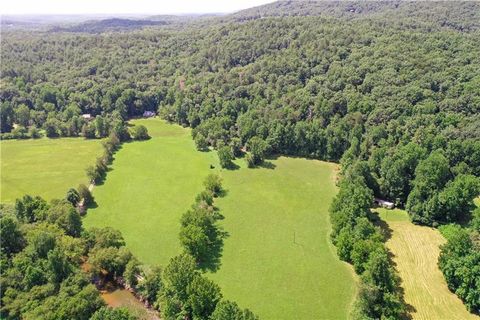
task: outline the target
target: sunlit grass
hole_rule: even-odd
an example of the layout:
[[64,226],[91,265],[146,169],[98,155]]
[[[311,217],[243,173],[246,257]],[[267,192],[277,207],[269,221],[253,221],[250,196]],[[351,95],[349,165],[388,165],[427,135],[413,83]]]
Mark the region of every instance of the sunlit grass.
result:
[[26,194],[42,196],[48,200],[54,198],[63,198],[70,187],[77,187],[79,183],[89,183],[85,171],[87,166],[95,163],[96,158],[102,154],[102,148],[100,140],[86,140],[82,138],[61,138],[55,139],[43,138],[35,140],[6,140],[0,142],[1,152],[1,175],[0,190],[1,202],[12,203],[17,198]]
[[[143,263],[166,265],[171,257],[181,252],[178,236],[181,216],[192,204],[196,195],[203,189],[202,181],[208,173],[215,172],[222,176],[226,195],[215,201],[224,217],[220,224],[229,235],[225,240],[220,269],[208,275],[219,284],[225,297],[253,310],[263,319],[347,319],[355,292],[355,279],[350,267],[338,259],[329,240],[329,229],[328,207],[336,191],[334,184],[334,173],[335,165],[318,161],[284,157],[267,161],[267,166],[253,169],[246,168],[242,159],[236,161],[240,168],[231,171],[219,169],[216,152],[197,152],[190,136],[190,130],[155,119],[134,121],[148,126],[152,140],[125,144],[117,154],[104,185],[95,187],[94,195],[99,207],[89,210],[84,221],[87,226],[110,226],[121,230],[130,249]],[[209,169],[212,163],[216,169]]]

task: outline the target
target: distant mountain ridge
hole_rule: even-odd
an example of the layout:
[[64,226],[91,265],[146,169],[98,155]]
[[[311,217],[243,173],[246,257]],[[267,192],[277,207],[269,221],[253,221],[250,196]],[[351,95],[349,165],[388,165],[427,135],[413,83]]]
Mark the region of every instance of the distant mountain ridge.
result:
[[169,23],[162,20],[127,19],[119,18],[110,18],[108,19],[87,21],[82,23],[71,26],[56,26],[51,29],[51,31],[58,32],[78,32],[95,33],[99,33],[107,31],[114,31],[129,30],[141,28],[147,26],[152,26],[165,25]]
[[462,32],[468,32],[480,30],[480,2],[472,1],[402,1],[398,0],[384,1],[303,1],[282,0],[228,14],[196,14],[174,15],[100,15],[92,16],[72,15],[19,17],[15,16],[2,16],[1,27],[7,29],[17,28],[36,29],[40,27],[44,31],[63,32],[96,33],[134,30],[150,26],[178,25],[198,27],[219,23],[240,23],[258,19],[288,17],[314,17],[331,18],[345,20],[360,20],[365,19],[382,23],[396,24],[398,28],[408,27],[415,29],[422,27],[425,31],[434,28],[446,28]]
[[239,11],[230,15],[229,18],[239,21],[245,21],[270,17],[311,16],[319,16],[352,19],[371,19],[380,18],[384,20],[397,19],[402,16],[408,24],[409,19],[418,22],[433,22],[440,27],[445,27],[461,31],[480,30],[480,2],[474,1],[404,1],[397,0],[391,1],[296,1],[287,0],[289,1],[278,1],[260,6]]

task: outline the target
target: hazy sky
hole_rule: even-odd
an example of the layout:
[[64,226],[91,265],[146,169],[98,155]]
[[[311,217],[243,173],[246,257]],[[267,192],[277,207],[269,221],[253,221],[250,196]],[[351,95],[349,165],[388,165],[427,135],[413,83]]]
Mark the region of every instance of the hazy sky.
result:
[[190,13],[210,13],[231,12],[271,2],[273,0],[3,0],[0,9],[0,14],[78,14],[111,13],[118,14],[122,13],[139,14],[167,14]]

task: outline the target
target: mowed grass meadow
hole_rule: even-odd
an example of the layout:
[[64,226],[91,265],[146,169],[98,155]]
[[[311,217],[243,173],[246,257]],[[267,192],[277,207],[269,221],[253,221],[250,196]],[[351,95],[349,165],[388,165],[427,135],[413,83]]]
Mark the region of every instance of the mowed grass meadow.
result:
[[27,194],[41,196],[48,200],[55,198],[63,198],[70,187],[76,188],[80,183],[88,184],[88,179],[85,172],[87,166],[95,163],[96,158],[102,154],[103,149],[99,140],[86,140],[82,138],[61,138],[57,139],[41,138],[42,139],[19,140],[4,140],[0,142],[1,153],[0,160],[1,167],[0,178],[0,203],[13,203],[15,199]]
[[99,207],[89,209],[84,221],[85,226],[112,227],[121,231],[129,247],[142,262],[149,265],[158,264],[165,266],[169,259],[180,252],[180,245],[178,237],[180,217],[193,203],[196,195],[203,190],[203,179],[212,171],[209,165],[216,162],[213,152],[207,153],[196,152],[189,130],[157,119],[140,119],[131,123],[146,125],[152,139],[139,142],[124,143],[116,155],[104,185],[94,187],[93,194]]
[[221,171],[225,186],[228,192],[226,197],[219,199],[217,203],[225,218],[221,223],[230,236],[225,241],[221,268],[211,276],[221,287],[226,297],[253,309],[263,319],[347,319],[355,292],[355,281],[351,269],[337,258],[333,247],[328,239],[330,231],[328,208],[336,191],[334,183],[334,172],[336,165],[320,161],[281,157],[275,160],[268,160],[269,168],[250,169],[243,167],[235,171]]
[[410,314],[413,319],[429,320],[434,319],[456,319],[460,320],[467,319],[480,319],[480,317],[469,313],[462,301],[453,293],[449,291],[446,281],[437,263],[440,252],[440,247],[446,241],[437,229],[416,225],[410,222],[407,212],[399,209],[390,210],[382,209],[376,209],[381,219],[386,223],[388,232],[390,236],[386,244],[392,255],[401,280],[401,285],[404,290],[404,301],[411,306]]
[[344,319],[348,317],[356,290],[356,278],[348,265],[339,261],[328,239],[330,229],[328,213],[328,207],[336,191],[334,184],[335,165],[318,161],[283,157],[268,161],[267,166],[253,169],[244,168],[243,160],[236,161],[239,166],[238,170],[220,170],[216,152],[196,152],[189,130],[157,119],[144,119],[131,122],[147,126],[152,139],[141,142],[126,143],[117,154],[104,185],[96,186],[93,193],[98,207],[89,210],[84,221],[86,226],[109,226],[121,230],[130,249],[146,265],[158,264],[164,266],[168,263],[169,259],[182,251],[178,236],[181,216],[192,204],[196,195],[203,189],[202,181],[210,173],[215,172],[222,176],[226,193],[224,197],[217,199],[216,203],[224,217],[219,223],[229,235],[224,241],[223,253],[219,270],[207,275],[220,285],[225,298],[237,301],[241,307],[246,307],[257,313],[261,319]]

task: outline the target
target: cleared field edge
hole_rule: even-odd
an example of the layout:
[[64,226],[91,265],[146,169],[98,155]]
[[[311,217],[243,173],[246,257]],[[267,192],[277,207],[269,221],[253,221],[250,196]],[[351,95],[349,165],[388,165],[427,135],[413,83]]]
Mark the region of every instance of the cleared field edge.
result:
[[[404,290],[404,298],[407,304],[414,308],[409,314],[413,319],[430,320],[470,319],[475,320],[480,318],[467,310],[463,303],[454,293],[449,290],[443,274],[438,267],[438,257],[440,253],[440,246],[446,241],[437,229],[415,225],[409,221],[407,213],[397,209],[392,221],[386,219],[385,209],[380,209],[379,212],[382,219],[391,231],[391,235],[386,244],[388,249],[392,254],[397,272],[401,279],[400,287]],[[407,217],[406,221],[402,215]]]

